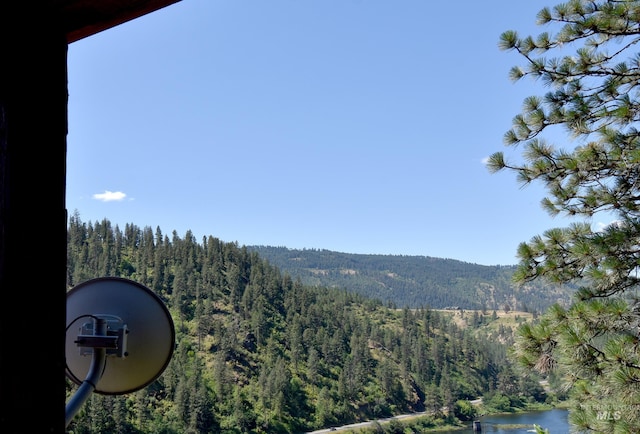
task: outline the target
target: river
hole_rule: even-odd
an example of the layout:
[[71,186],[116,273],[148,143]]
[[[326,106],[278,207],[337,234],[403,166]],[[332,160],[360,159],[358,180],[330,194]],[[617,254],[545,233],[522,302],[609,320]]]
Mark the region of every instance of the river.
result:
[[[533,432],[533,424],[537,424],[543,428],[548,429],[550,434],[570,434],[570,426],[568,420],[568,411],[564,409],[554,409],[550,410],[511,414],[490,415],[479,418],[481,425],[481,433],[522,434]],[[475,434],[470,424],[469,429],[444,431],[438,431],[439,434]]]
[[[536,424],[545,429],[548,429],[550,434],[570,434],[570,426],[568,422],[568,411],[564,409],[554,409],[549,410],[521,413],[493,415],[484,416],[479,419],[481,427],[481,433],[473,432],[471,421],[468,429],[444,430],[438,430],[433,432],[439,434],[519,434],[532,433],[534,424]],[[350,432],[353,430],[370,426],[372,422],[361,422],[354,424],[331,428],[327,428],[311,432],[306,434],[331,434],[344,431]],[[393,419],[401,420],[414,415],[408,414],[388,419],[380,420],[382,422],[387,422]]]

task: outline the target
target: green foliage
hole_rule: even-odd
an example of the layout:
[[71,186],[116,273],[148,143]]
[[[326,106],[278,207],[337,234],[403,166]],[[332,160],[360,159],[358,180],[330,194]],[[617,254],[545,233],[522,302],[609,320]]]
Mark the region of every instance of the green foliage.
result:
[[[592,1],[571,0],[551,8],[544,8],[538,15],[538,23],[551,28],[537,37],[521,37],[514,31],[505,32],[500,39],[500,48],[521,54],[524,65],[512,68],[511,78],[518,81],[527,77],[542,81],[550,90],[541,97],[528,97],[504,139],[508,146],[518,145],[522,151],[522,163],[510,162],[502,152],[494,153],[487,166],[492,171],[510,170],[521,184],[541,182],[548,193],[541,205],[552,215],[562,215],[579,220],[564,228],[552,228],[520,245],[518,251],[520,262],[515,278],[518,282],[545,281],[557,284],[576,284],[579,288],[570,306],[553,306],[534,326],[522,325],[513,353],[523,367],[558,375],[574,400],[570,417],[575,429],[607,433],[640,431],[639,390],[640,371],[638,303],[637,295],[640,234],[640,134],[638,129],[640,66],[636,45],[640,34],[640,1]],[[558,148],[544,136],[558,129],[567,132],[568,149]],[[600,218],[615,222],[600,230],[594,225]]]
[[[384,306],[381,302],[350,291],[302,284],[244,247],[208,236],[199,244],[188,230],[183,239],[174,232],[170,239],[159,231],[128,224],[123,232],[106,221],[84,224],[76,213],[69,221],[68,266],[70,287],[110,270],[111,277],[122,273],[152,289],[166,303],[175,321],[177,346],[170,364],[157,381],[130,396],[96,396],[70,424],[72,432],[191,433],[298,433],[333,425],[426,410],[437,417],[444,406],[452,409],[456,401],[475,399],[495,387],[511,368],[506,360],[506,344],[469,326],[459,326],[449,314],[425,308],[397,310]],[[518,383],[508,390],[517,394],[525,393]]]
[[549,430],[547,429],[545,429],[540,426],[536,424],[534,424],[534,429],[536,434],[550,434]]
[[484,396],[483,402],[483,406],[491,412],[493,413],[508,412],[512,411],[511,402],[508,396],[504,395],[500,392],[492,392]]
[[391,306],[417,308],[427,306],[440,309],[450,307],[466,309],[483,309],[501,310],[505,307],[527,311],[542,311],[559,300],[569,301],[575,289],[570,286],[552,285],[537,283],[519,287],[511,282],[516,266],[486,266],[453,260],[420,256],[352,254],[313,249],[290,249],[283,247],[259,246],[246,246],[250,251],[254,251],[284,272],[308,285],[341,288],[345,288],[363,295],[372,300],[378,299]]
[[352,432],[362,434],[411,433],[434,432],[440,431],[446,427],[448,428],[459,429],[464,426],[463,424],[447,422],[444,418],[429,415],[427,416],[421,416],[400,421],[398,420],[392,420],[386,423],[381,423],[378,421],[374,421],[371,427],[364,427],[348,432]]
[[453,409],[455,417],[462,421],[470,421],[474,419],[477,415],[477,411],[475,407],[467,400],[458,400],[455,404]]

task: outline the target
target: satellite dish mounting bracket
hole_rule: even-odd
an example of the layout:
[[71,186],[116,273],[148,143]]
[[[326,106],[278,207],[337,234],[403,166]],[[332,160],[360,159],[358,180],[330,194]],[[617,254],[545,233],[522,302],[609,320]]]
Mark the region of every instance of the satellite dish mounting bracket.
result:
[[[90,280],[75,286],[67,294],[66,374],[69,379],[80,386],[66,404],[66,423],[67,427],[92,392],[104,394],[125,394],[142,389],[158,378],[170,362],[175,346],[175,333],[173,321],[167,308],[161,299],[147,287],[131,280],[117,277],[104,277]],[[91,319],[79,325],[76,333],[70,333],[70,328],[83,319]]]

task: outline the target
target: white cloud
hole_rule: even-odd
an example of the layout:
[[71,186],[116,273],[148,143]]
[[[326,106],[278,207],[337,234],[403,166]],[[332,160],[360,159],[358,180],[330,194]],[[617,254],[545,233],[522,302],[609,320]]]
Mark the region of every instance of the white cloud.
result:
[[104,202],[119,201],[123,201],[126,196],[126,194],[120,191],[116,192],[108,191],[108,190],[103,193],[98,193],[93,195],[93,198]]
[[620,227],[624,224],[621,220],[614,220],[608,223],[600,222],[595,223],[596,227],[595,231],[598,232],[604,231],[606,229],[611,226],[615,226]]

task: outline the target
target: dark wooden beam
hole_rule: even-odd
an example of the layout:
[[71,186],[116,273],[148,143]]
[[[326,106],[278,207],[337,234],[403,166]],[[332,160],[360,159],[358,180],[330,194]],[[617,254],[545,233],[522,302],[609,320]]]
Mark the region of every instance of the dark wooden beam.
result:
[[67,0],[51,2],[58,4],[57,8],[63,17],[68,43],[72,43],[81,39],[150,13],[180,1],[181,0]]
[[67,58],[68,44],[157,10],[181,0],[53,0],[33,2],[22,0],[0,0],[0,288],[3,298],[0,322],[0,428],[1,434],[44,433],[65,434],[65,416],[66,394],[65,359],[67,268],[66,156],[68,87],[67,82]]
[[66,389],[65,378],[66,278],[66,210],[65,206],[67,111],[67,45],[65,35],[48,14],[32,11],[29,15],[29,38],[16,38],[12,32],[19,17],[11,24],[10,16],[0,7],[0,206],[0,288],[3,298],[0,319],[0,432],[8,434],[29,432],[50,433],[64,433],[64,424]]

